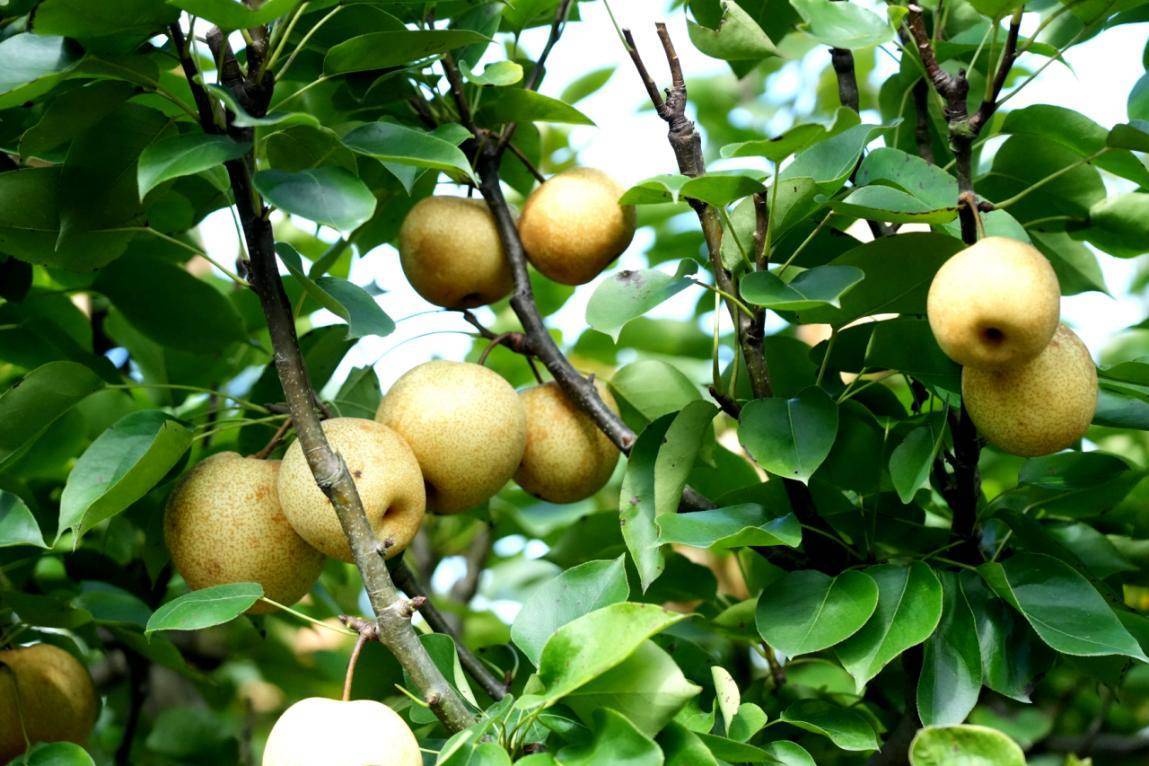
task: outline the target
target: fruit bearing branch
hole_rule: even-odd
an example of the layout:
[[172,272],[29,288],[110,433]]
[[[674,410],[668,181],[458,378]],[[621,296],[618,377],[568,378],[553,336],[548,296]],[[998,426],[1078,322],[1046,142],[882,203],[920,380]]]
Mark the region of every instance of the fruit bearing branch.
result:
[[[247,277],[259,300],[269,328],[276,367],[297,436],[317,484],[333,505],[378,620],[378,639],[395,655],[430,708],[450,731],[462,730],[472,722],[473,714],[435,665],[410,622],[410,611],[389,575],[354,482],[341,456],[331,449],[323,431],[312,388],[298,342],[292,308],[279,275],[268,209],[253,186],[251,174],[252,154],[226,164],[248,252]],[[221,34],[211,35],[222,83],[250,113],[262,117],[271,98],[274,83],[252,66],[252,75],[244,75]],[[201,127],[207,133],[222,133],[179,26],[171,25],[169,32],[199,109]],[[226,132],[239,140],[251,140],[247,132],[232,127]]]

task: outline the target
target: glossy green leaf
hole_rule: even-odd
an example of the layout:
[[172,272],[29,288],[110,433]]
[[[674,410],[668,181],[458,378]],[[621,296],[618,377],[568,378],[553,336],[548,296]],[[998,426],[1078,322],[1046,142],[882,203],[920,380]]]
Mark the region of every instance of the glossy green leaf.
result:
[[859,691],[892,660],[907,649],[923,642],[933,634],[942,616],[943,602],[942,586],[933,570],[925,562],[917,561],[908,566],[882,565],[868,568],[865,572],[877,583],[879,594],[877,609],[864,627],[836,648],[836,652],[846,670],[854,677],[856,685]]
[[864,572],[848,571],[833,577],[815,570],[801,570],[787,574],[760,595],[756,612],[757,631],[769,645],[790,657],[811,653],[835,646],[848,638],[862,628],[872,616],[878,603],[879,593],[877,583]]
[[879,745],[876,734],[867,717],[853,709],[839,706],[823,700],[809,699],[792,703],[781,713],[781,720],[794,726],[829,738],[838,748],[849,751],[868,751],[878,749]]
[[778,54],[777,50],[771,40],[754,19],[741,5],[735,2],[723,2],[721,6],[721,17],[716,29],[688,20],[688,33],[691,41],[699,51],[710,57],[730,61],[738,61],[750,59],[759,59]]
[[467,81],[479,85],[487,85],[499,87],[504,87],[518,83],[523,78],[523,69],[521,65],[512,61],[498,61],[486,65],[481,73],[475,72],[464,62],[459,62],[460,69]]
[[317,127],[321,124],[314,115],[304,112],[285,112],[272,109],[265,115],[261,117],[256,117],[247,113],[231,93],[221,86],[212,84],[208,86],[210,93],[222,101],[233,115],[232,124],[238,127],[249,128],[278,126],[305,125]]
[[591,328],[608,335],[617,342],[619,335],[628,322],[639,317],[690,286],[692,282],[686,277],[698,267],[693,261],[684,261],[677,274],[671,275],[657,269],[625,270],[616,273],[599,282],[587,304],[586,321]]
[[660,204],[667,202],[679,202],[682,187],[691,180],[688,176],[677,174],[664,174],[649,178],[633,186],[625,192],[619,200],[620,204],[629,205]]
[[151,36],[165,32],[165,26],[179,20],[179,13],[177,9],[153,0],[120,0],[93,5],[85,0],[45,0],[37,6],[34,19],[36,33],[42,35],[58,35],[80,41],[89,50],[127,53]]
[[657,741],[665,757],[665,766],[719,766],[718,762],[707,746],[697,734],[679,722],[673,722],[659,734]]
[[816,267],[799,272],[787,283],[774,274],[765,270],[749,274],[741,280],[741,295],[747,302],[777,311],[800,311],[826,305],[840,307],[842,297],[865,278],[865,273],[857,267],[829,265]]
[[519,617],[511,627],[511,639],[537,667],[544,646],[551,635],[559,628],[575,619],[604,606],[625,601],[630,595],[623,556],[613,560],[589,561],[571,568],[533,589],[524,601]]
[[1064,654],[1089,657],[1094,656],[1123,655],[1149,662],[1135,639],[1128,633],[1104,599],[1084,577],[1068,565],[1048,555],[1020,552],[1001,563],[985,563],[978,569],[995,593],[1012,605],[1030,624],[1041,639],[1052,648]]
[[487,42],[489,38],[474,31],[452,29],[448,30],[413,30],[372,32],[346,40],[334,46],[327,52],[324,62],[324,70],[329,74],[343,74],[381,69],[405,65],[414,60],[443,53],[469,45]]
[[779,162],[821,140],[827,136],[827,128],[817,124],[803,124],[795,127],[780,135],[765,140],[759,139],[722,146],[720,153],[723,158],[757,156],[764,157],[773,162]]
[[780,178],[784,180],[804,178],[811,178],[822,193],[829,194],[837,191],[850,175],[866,145],[880,133],[897,123],[890,123],[885,125],[859,124],[817,143],[798,153],[796,157],[782,172]]
[[936,631],[925,644],[922,667],[917,689],[917,705],[920,718],[925,725],[953,725],[962,723],[977,704],[982,680],[982,661],[975,619],[959,583],[958,577],[950,572],[941,572],[940,576],[943,584],[944,600],[942,618]]
[[742,410],[738,431],[741,443],[758,464],[771,474],[805,483],[831,452],[838,429],[838,412],[836,403],[820,388],[808,388],[795,397],[787,399],[776,397],[751,401]]
[[473,178],[470,162],[461,150],[454,144],[434,134],[393,123],[375,122],[355,128],[342,138],[344,145],[356,152],[387,162],[438,170],[459,172],[468,178]]
[[903,503],[909,504],[920,489],[928,486],[930,473],[935,458],[940,450],[945,431],[942,427],[921,426],[911,430],[890,454],[889,463],[890,478],[899,497]]
[[958,185],[955,177],[941,168],[917,156],[893,148],[881,147],[868,152],[858,169],[855,181],[859,187],[882,185],[899,190],[911,196],[925,206],[936,209],[941,209],[955,206],[958,194]]
[[638,649],[647,639],[686,617],[656,605],[625,602],[609,605],[582,616],[556,630],[545,645],[540,656],[538,678],[545,690],[536,698],[521,697],[521,705],[552,704],[619,665]]
[[69,475],[60,499],[60,529],[72,529],[78,537],[103,521],[122,512],[152,489],[178,462],[190,446],[192,435],[189,429],[166,413],[156,410],[144,410],[127,414],[97,438],[80,457]]
[[911,766],[1025,766],[1026,760],[1022,749],[1007,736],[998,730],[982,726],[965,725],[925,727],[918,732],[911,743],[909,757]]
[[594,122],[578,109],[557,99],[539,93],[518,88],[501,89],[485,99],[477,117],[485,122],[505,123],[514,122],[547,122],[552,123],[593,126]]
[[1090,158],[1091,162],[1098,167],[1143,186],[1149,183],[1149,169],[1129,151],[1120,149],[1110,144],[1110,151],[1100,154],[1105,147],[1111,134],[1103,127],[1079,112],[1064,107],[1045,104],[1035,104],[1022,109],[1012,110],[1007,114],[1001,129],[1003,133],[1026,136],[1042,141],[1051,141],[1070,150],[1081,159]]
[[224,30],[248,29],[266,24],[284,16],[300,4],[301,0],[267,0],[254,8],[235,0],[166,0],[168,4],[176,7],[192,15],[208,21]]
[[231,583],[193,591],[163,604],[149,619],[145,631],[149,635],[155,632],[173,630],[199,630],[228,622],[240,616],[263,596],[263,588],[257,583]]
[[62,37],[27,33],[17,33],[0,41],[0,109],[12,107],[52,87],[60,74],[72,68],[79,59],[78,51]]
[[75,362],[59,361],[46,364],[30,372],[21,380],[12,385],[0,395],[0,422],[5,426],[0,432],[0,465],[4,465],[17,457],[55,422],[81,401],[104,386],[104,382],[88,368]]
[[268,201],[287,212],[344,231],[352,231],[370,219],[375,211],[376,199],[361,179],[341,168],[333,167],[321,167],[295,172],[269,170],[259,171],[254,177],[255,187]]
[[831,205],[835,211],[856,217],[895,223],[912,223],[941,224],[954,220],[957,215],[956,201],[952,201],[947,206],[938,208],[898,189],[880,185],[860,187],[852,191],[843,199]]
[[833,47],[849,49],[866,48],[887,43],[893,39],[894,31],[889,22],[873,12],[855,4],[830,0],[790,0],[791,4],[800,15],[805,23],[805,31],[823,44]]
[[765,187],[761,180],[761,174],[743,171],[723,173],[710,173],[690,179],[683,184],[678,191],[680,196],[699,200],[715,206],[724,206],[736,200],[764,191]]
[[768,513],[762,506],[754,504],[741,504],[716,509],[685,514],[667,514],[658,518],[660,544],[681,544],[699,548],[718,550],[751,546],[780,546],[796,547],[800,544],[802,536],[800,524],[792,514],[777,516]]
[[601,68],[592,70],[581,75],[565,87],[559,99],[569,104],[576,103],[598,92],[610,79],[616,70],[615,66],[606,66]]
[[651,359],[638,361],[623,367],[615,373],[610,382],[611,390],[619,402],[634,409],[649,422],[670,413],[683,409],[688,403],[702,398],[698,386],[676,367],[664,361]]
[[702,689],[688,680],[670,655],[652,641],[646,641],[624,662],[566,696],[563,703],[589,725],[596,710],[608,708],[621,713],[643,734],[654,737],[668,723],[687,701],[701,693]]
[[0,490],[0,548],[20,546],[47,547],[42,533],[34,515],[21,498],[11,492]]
[[179,177],[196,174],[216,167],[230,160],[237,159],[249,151],[250,144],[236,142],[225,136],[209,135],[196,132],[176,136],[158,141],[144,149],[140,156],[137,177],[140,199],[144,198],[154,188],[165,182]]
[[618,764],[622,766],[663,766],[664,758],[662,752],[654,741],[642,733],[620,713],[608,708],[596,711],[593,717],[592,733],[585,741],[565,747],[557,753],[556,758],[564,766],[599,766],[604,763]]

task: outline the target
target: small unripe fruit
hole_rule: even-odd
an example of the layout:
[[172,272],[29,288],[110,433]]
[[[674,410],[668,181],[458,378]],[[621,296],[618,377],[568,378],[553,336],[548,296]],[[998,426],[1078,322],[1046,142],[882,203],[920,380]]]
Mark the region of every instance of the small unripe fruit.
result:
[[[425,496],[422,477],[415,456],[405,441],[390,428],[370,420],[355,418],[336,418],[323,421],[323,429],[332,449],[341,455],[354,481],[369,523],[386,557],[391,558],[404,550],[420,528],[425,511]],[[279,498],[287,519],[302,538],[328,556],[348,562],[354,557],[333,506],[317,485],[300,445],[297,440],[286,450],[278,481]]]
[[519,224],[519,232],[528,258],[538,271],[553,281],[570,285],[584,284],[594,279],[629,246],[635,232],[635,212],[633,207],[620,205],[618,201],[625,190],[607,174],[592,168],[575,168],[555,175],[533,191],[526,201]]
[[526,416],[515,390],[498,374],[477,364],[446,361],[431,361],[415,367],[400,377],[381,402],[376,419],[397,431],[410,445],[418,460],[427,489],[427,506],[431,511],[442,514],[458,513],[481,504],[498,492],[514,474],[522,457],[526,441]]
[[429,302],[447,308],[468,308],[493,303],[507,296],[513,287],[512,272],[504,254],[494,219],[484,201],[457,197],[428,197],[416,204],[407,215],[400,229],[399,250],[403,271],[416,292]]
[[271,730],[264,751],[262,766],[421,766],[423,761],[417,740],[403,719],[384,704],[370,700],[342,701],[320,698],[308,698],[294,704],[283,713]]
[[[523,489],[535,496],[552,503],[571,503],[587,498],[603,487],[610,478],[619,458],[619,450],[589,416],[572,404],[556,383],[551,382],[523,390],[519,395],[527,416],[527,436],[525,452],[514,479]],[[617,405],[605,387],[596,382],[596,387],[605,404],[617,413]]]
[[1061,324],[1046,349],[1034,359],[1013,367],[994,369],[964,368],[962,379],[963,400],[973,422],[984,437],[1003,451],[1020,456],[1029,457],[1051,454],[1070,446],[1084,435],[1092,420],[1097,404],[1098,386],[1096,369],[1088,350],[1076,334]]
[[68,652],[49,644],[37,644],[32,646],[0,651],[0,763],[5,763],[26,751],[25,732],[30,742],[70,742],[85,745],[97,720],[99,701],[92,680],[86,668]]
[[1000,367],[1017,364],[1033,359],[1046,347],[1058,326],[1060,306],[1060,289],[1056,275],[1048,261],[1040,252],[1026,243],[1003,237],[986,237],[947,260],[935,275],[928,294],[927,311],[930,326],[942,350],[958,364],[975,367]]
[[[223,452],[208,457],[190,470],[168,500],[164,522],[164,536],[174,566],[193,590],[234,582],[259,582],[268,598],[281,604],[294,604],[309,591],[322,569],[323,555],[305,542],[287,521],[279,502],[277,488],[280,461],[246,458],[234,452]],[[258,601],[249,611],[253,613],[269,613],[274,607]]]

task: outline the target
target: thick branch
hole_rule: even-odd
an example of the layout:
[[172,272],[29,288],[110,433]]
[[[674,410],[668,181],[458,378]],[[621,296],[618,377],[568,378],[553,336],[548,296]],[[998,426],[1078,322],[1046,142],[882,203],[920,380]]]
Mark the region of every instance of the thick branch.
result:
[[831,48],[831,59],[837,80],[840,103],[858,113],[860,106],[860,99],[857,81],[854,56],[849,49],[837,48]]
[[[318,486],[331,502],[344,531],[378,621],[380,639],[400,662],[429,706],[449,730],[456,731],[467,727],[474,718],[469,710],[432,661],[400,607],[404,604],[385,566],[353,480],[343,460],[328,444],[315,403],[316,399],[298,343],[293,312],[279,275],[274,246],[274,236],[266,208],[252,185],[249,155],[245,160],[233,160],[226,165],[250,260],[249,278],[263,308],[275,354],[275,364],[301,447]],[[236,83],[223,81],[253,114],[261,115],[270,101],[270,88],[258,83]],[[192,92],[201,88],[188,55],[184,52],[185,69]],[[200,114],[203,125],[215,124],[210,113],[205,111]]]

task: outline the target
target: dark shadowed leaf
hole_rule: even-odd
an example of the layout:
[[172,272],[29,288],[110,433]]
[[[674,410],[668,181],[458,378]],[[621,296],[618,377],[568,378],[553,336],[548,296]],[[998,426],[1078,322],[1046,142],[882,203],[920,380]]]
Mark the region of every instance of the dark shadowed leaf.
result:
[[22,499],[10,492],[0,490],[0,548],[19,546],[30,546],[46,548],[43,535],[34,516]]
[[336,45],[327,52],[323,69],[330,74],[342,74],[367,71],[405,65],[413,60],[442,53],[465,46],[488,41],[487,37],[471,30],[407,30],[374,32],[351,38]]
[[922,669],[918,684],[917,705],[921,721],[927,725],[951,725],[963,722],[977,703],[982,681],[982,662],[977,630],[973,614],[960,587],[958,576],[944,571],[939,574],[943,584],[944,601],[942,618],[934,634],[925,645]]
[[137,180],[141,200],[153,189],[166,181],[179,177],[194,174],[217,167],[227,161],[243,156],[251,148],[248,144],[236,142],[227,137],[197,133],[190,133],[158,141],[148,146],[140,155]]
[[32,371],[0,395],[0,421],[4,426],[0,433],[0,466],[16,457],[57,420],[81,401],[104,386],[104,382],[88,368],[75,362],[58,361],[46,364]]

